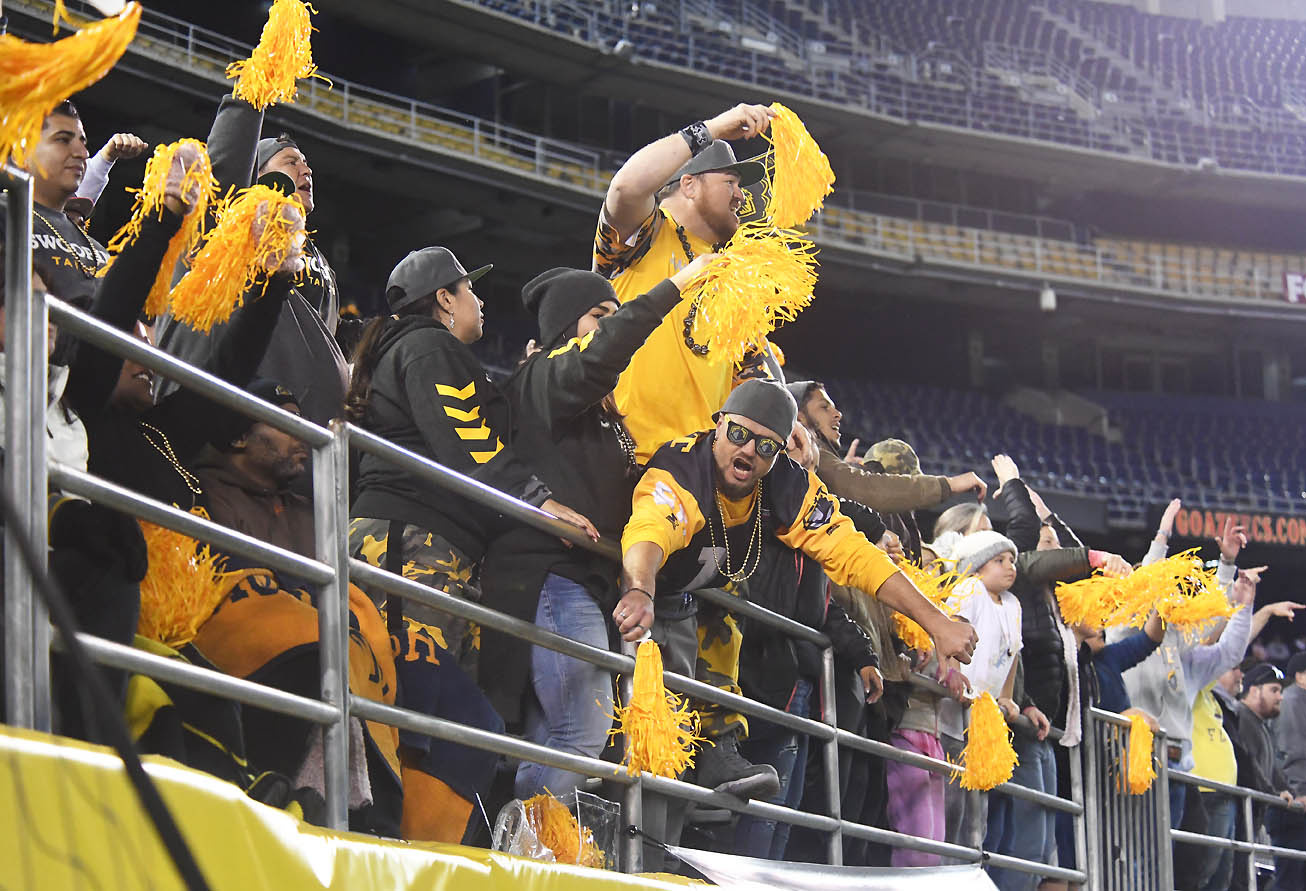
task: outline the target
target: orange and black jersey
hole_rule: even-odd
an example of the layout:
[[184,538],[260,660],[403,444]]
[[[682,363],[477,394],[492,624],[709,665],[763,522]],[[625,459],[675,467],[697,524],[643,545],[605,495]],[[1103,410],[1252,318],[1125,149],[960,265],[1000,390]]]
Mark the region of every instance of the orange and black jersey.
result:
[[[509,443],[510,420],[508,403],[469,348],[430,317],[407,316],[389,321],[376,347],[379,351],[362,426],[396,444],[537,506],[550,497],[549,490],[516,456]],[[360,463],[358,494],[351,509],[351,516],[404,521],[440,534],[474,560],[483,553],[486,539],[497,530],[497,514],[457,497],[389,462],[365,454]]]
[[656,453],[638,484],[633,500],[633,511],[622,538],[623,552],[639,541],[653,542],[663,550],[664,560],[659,576],[659,593],[666,594],[724,585],[725,541],[728,535],[731,572],[742,567],[753,529],[754,510],[761,510],[762,536],[771,536],[814,559],[837,584],[852,586],[873,594],[897,569],[884,552],[868,541],[854,526],[816,476],[804,470],[785,455],[779,456],[771,473],[763,479],[761,505],[754,494],[734,502],[722,497],[718,506],[712,447],[716,432],[706,431],[668,443]]

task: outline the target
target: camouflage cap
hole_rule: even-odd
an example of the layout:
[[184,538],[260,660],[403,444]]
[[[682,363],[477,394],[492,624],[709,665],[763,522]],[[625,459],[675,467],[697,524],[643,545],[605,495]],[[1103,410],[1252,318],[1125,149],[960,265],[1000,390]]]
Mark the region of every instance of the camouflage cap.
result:
[[911,445],[900,439],[890,438],[878,442],[871,446],[866,455],[867,460],[876,461],[884,468],[887,473],[913,475],[921,473],[919,460]]

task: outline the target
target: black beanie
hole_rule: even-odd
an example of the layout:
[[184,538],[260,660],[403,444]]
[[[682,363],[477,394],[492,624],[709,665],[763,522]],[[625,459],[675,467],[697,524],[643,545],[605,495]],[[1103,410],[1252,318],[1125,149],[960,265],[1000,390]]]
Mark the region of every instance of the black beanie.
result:
[[568,268],[554,268],[538,275],[522,288],[522,297],[525,308],[537,316],[540,332],[539,345],[542,350],[552,347],[559,341],[574,336],[576,322],[591,309],[605,301],[619,302],[612,285],[601,276],[593,272]]

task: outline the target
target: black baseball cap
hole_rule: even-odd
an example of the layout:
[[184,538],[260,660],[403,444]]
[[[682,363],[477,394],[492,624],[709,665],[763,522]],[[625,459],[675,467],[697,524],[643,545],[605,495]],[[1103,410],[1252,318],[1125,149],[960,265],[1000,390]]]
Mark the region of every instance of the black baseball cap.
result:
[[741,188],[750,186],[761,181],[766,176],[766,166],[757,160],[738,161],[730,144],[723,140],[718,139],[679,169],[666,185],[678,182],[682,176],[721,171],[733,171],[739,175]]
[[1283,684],[1284,674],[1278,667],[1269,663],[1258,663],[1244,673],[1242,685],[1244,692],[1256,686],[1273,683]]
[[745,417],[776,433],[783,442],[788,440],[797,416],[797,405],[791,394],[782,385],[769,380],[753,379],[744,382],[733,390],[720,410],[713,415],[713,420],[718,421],[723,414],[731,414]]
[[491,263],[468,272],[451,251],[444,247],[432,246],[408,254],[391,272],[386,287],[386,296],[391,312],[396,312],[420,299],[465,277],[474,282],[494,267]]

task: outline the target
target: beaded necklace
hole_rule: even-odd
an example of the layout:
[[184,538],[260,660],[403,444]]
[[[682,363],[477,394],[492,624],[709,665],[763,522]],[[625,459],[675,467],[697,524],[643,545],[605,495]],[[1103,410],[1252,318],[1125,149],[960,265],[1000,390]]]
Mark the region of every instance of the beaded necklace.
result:
[[[170,464],[179,475],[187,487],[193,495],[200,495],[204,491],[199,487],[199,478],[187,470],[177,458],[168,438],[161,430],[143,421],[139,421],[143,436]],[[149,434],[157,435],[157,440]]]
[[[686,345],[693,354],[704,357],[708,355],[709,345],[696,343],[691,335],[699,304],[695,303],[691,307],[685,319],[683,330],[683,335]],[[690,263],[695,259],[695,254],[689,242],[688,238],[682,225],[676,225],[675,232]]]

